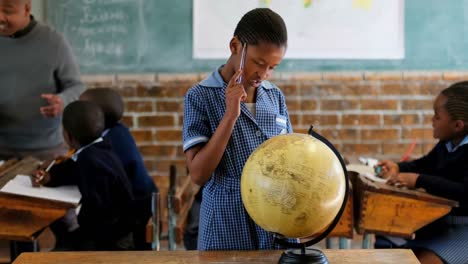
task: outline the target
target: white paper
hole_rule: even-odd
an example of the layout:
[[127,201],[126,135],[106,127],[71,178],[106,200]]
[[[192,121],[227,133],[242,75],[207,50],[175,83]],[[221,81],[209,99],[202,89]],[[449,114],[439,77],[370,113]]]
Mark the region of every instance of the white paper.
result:
[[42,187],[33,187],[31,181],[30,176],[24,175],[18,175],[8,182],[0,191],[6,193],[16,194],[25,196],[34,197],[52,200],[61,201],[74,204],[78,204],[81,199],[81,194],[79,191],[77,186],[70,186],[48,187],[40,186]]
[[372,181],[377,182],[385,183],[387,180],[388,179],[381,178],[376,176],[373,167],[360,164],[350,164],[346,166],[347,171],[352,171],[356,172]]
[[4,163],[4,161],[2,160],[0,160],[0,165],[1,167]]
[[308,6],[302,0],[290,1],[243,0],[230,1],[209,0],[193,0],[193,57],[197,59],[223,59],[229,57],[229,42],[233,35],[237,23],[246,12],[256,7],[268,7],[280,14],[285,21],[288,32],[288,47],[285,58],[296,59],[403,59],[405,54],[404,43],[404,0],[387,1],[383,0],[362,1],[358,0],[338,0],[312,1]]

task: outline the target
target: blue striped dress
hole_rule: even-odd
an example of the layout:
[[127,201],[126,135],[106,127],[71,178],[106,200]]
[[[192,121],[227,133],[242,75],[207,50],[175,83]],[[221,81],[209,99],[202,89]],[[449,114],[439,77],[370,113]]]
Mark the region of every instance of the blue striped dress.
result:
[[[250,154],[264,141],[279,134],[292,132],[292,128],[289,118],[284,96],[278,88],[268,81],[264,81],[257,89],[256,116],[253,116],[244,103],[241,103],[241,114],[237,120],[229,142],[221,160],[210,179],[205,185],[200,212],[200,220],[198,246],[198,250],[242,250],[273,249],[278,247],[273,242],[273,234],[256,225],[246,212],[241,199],[240,186],[240,180],[243,167]],[[218,70],[192,88],[186,93],[184,105],[183,149],[185,151],[198,144],[206,143],[214,133],[225,113],[225,90],[227,85],[223,80]]]

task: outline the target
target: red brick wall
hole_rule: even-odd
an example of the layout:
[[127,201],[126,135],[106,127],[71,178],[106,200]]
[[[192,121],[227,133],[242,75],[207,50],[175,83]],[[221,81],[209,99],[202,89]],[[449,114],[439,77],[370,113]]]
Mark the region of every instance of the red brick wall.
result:
[[[295,132],[306,133],[310,125],[336,145],[344,156],[351,160],[361,155],[382,158],[398,159],[409,147],[414,138],[417,143],[412,156],[417,157],[428,151],[436,141],[432,137],[431,119],[432,115],[432,102],[439,91],[456,81],[468,79],[468,72],[326,72],[322,73],[275,73],[271,80],[281,88],[286,96],[291,119]],[[169,164],[177,164],[179,172],[185,173],[185,159],[182,150],[181,134],[183,123],[183,97],[189,87],[206,76],[206,73],[187,74],[90,75],[82,77],[88,87],[109,87],[117,89],[124,98],[126,109],[124,121],[130,128],[144,158],[148,170],[154,175],[168,175]]]

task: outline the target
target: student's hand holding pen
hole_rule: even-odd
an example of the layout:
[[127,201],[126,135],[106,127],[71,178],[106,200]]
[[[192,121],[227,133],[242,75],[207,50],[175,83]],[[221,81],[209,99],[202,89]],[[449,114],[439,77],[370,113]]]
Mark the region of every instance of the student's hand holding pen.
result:
[[229,82],[227,86],[225,94],[226,98],[226,113],[229,117],[237,119],[240,114],[240,103],[246,100],[247,95],[244,88],[242,84],[237,82],[238,78],[240,78],[242,71],[240,68],[233,76]]
[[51,168],[56,162],[56,160],[53,160],[49,163],[47,163],[47,167],[44,168],[43,165],[36,171],[32,179],[32,186],[34,187],[38,187],[45,184],[50,181],[50,176],[49,171]]
[[50,181],[50,173],[44,170],[37,170],[34,175],[32,179],[32,186],[34,187],[38,187],[45,184]]
[[394,177],[398,175],[399,171],[398,163],[397,165],[395,162],[388,160],[384,160],[382,161],[381,161],[374,167],[376,171],[376,175],[380,177],[385,178]]

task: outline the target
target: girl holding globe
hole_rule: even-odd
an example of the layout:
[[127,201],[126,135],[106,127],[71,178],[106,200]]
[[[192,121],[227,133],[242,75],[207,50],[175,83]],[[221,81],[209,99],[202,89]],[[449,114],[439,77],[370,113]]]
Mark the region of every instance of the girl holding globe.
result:
[[[428,154],[421,158],[410,162],[395,163],[387,160],[379,163],[382,168],[382,176],[388,179],[388,183],[405,186],[409,188],[424,188],[428,193],[458,201],[460,206],[454,209],[446,216],[422,228],[416,232],[416,238],[407,242],[403,247],[412,248],[421,263],[467,263],[468,257],[467,245],[468,237],[468,81],[454,84],[441,92],[437,97],[434,103],[434,115],[432,119],[434,137],[439,139],[438,143]],[[377,240],[377,244],[385,242]]]
[[198,246],[198,250],[250,250],[275,248],[273,235],[255,224],[246,211],[241,200],[240,183],[243,166],[251,153],[262,143],[268,139],[279,134],[291,133],[292,129],[283,93],[273,84],[267,81],[272,72],[282,61],[287,47],[287,31],[284,21],[278,14],[267,8],[258,8],[250,11],[244,15],[238,23],[233,37],[229,43],[231,54],[225,65],[221,66],[205,79],[190,89],[185,97],[183,136],[183,148],[192,180],[197,184],[204,185],[203,196],[200,212],[200,220]]

